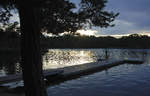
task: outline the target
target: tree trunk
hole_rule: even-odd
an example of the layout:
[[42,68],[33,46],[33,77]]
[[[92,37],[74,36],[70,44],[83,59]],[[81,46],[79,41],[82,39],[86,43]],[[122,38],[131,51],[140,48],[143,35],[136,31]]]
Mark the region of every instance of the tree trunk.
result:
[[30,2],[39,1],[37,0],[18,0],[18,6],[20,18],[21,34],[21,55],[22,60],[21,60],[23,76],[25,91],[25,95],[28,96],[47,96],[46,91],[44,84],[43,77],[42,64],[41,60],[40,47],[40,38],[39,19],[39,8],[34,6],[35,5],[31,6],[33,4]]

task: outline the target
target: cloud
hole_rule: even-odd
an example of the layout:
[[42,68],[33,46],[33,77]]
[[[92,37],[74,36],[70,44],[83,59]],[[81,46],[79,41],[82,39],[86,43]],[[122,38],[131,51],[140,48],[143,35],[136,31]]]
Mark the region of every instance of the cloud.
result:
[[[121,35],[132,34],[137,33],[150,34],[150,0],[108,0],[108,2],[106,6],[105,10],[117,12],[121,13],[120,14],[113,23],[117,25],[116,26],[111,28],[105,28],[107,29],[101,28],[96,28],[92,29],[98,31],[94,33],[97,35]],[[11,21],[14,21],[19,20],[17,15],[13,17],[12,16]],[[78,5],[79,4],[81,0],[69,0]]]
[[150,30],[149,29],[145,30],[146,29],[142,29],[137,26],[136,25],[135,23],[122,20],[116,20],[114,23],[117,25],[115,27],[103,28],[95,28],[93,29],[98,31],[96,35],[126,35],[130,34],[143,33],[147,33],[144,35],[148,34],[149,36]]
[[[95,28],[93,29],[99,31],[95,34],[100,35],[116,35],[129,34],[145,32],[146,30],[146,33],[149,33],[150,27],[150,0],[108,0],[108,4],[107,2],[106,7],[104,10],[112,11],[117,13],[118,11],[120,14],[113,23],[117,25],[116,26],[112,28],[103,29],[99,28]],[[78,4],[79,4],[79,1],[81,0],[70,0]]]
[[18,14],[12,14],[14,15],[10,18],[10,22],[17,22],[15,21],[20,22]]
[[[117,25],[114,27],[105,28],[99,29],[99,34],[104,35],[108,35],[106,34],[113,35],[117,35],[126,34],[130,34],[132,29],[134,28],[135,30],[136,27],[134,23],[121,20],[116,20],[114,23]],[[132,33],[134,33],[133,31]]]
[[117,17],[114,23],[117,25],[115,27],[106,29],[101,29],[99,32],[99,34],[111,35],[120,34],[125,34],[140,33],[146,30],[147,34],[148,33],[150,32],[150,16],[149,18],[150,14],[150,5],[149,7],[150,3],[150,0],[108,0],[108,3],[105,9],[106,10],[117,12],[121,13],[119,14],[121,15]]
[[149,8],[150,0],[108,0],[107,7],[107,9],[113,10],[111,9],[118,11],[116,10],[121,11],[130,11],[128,10],[133,11],[145,11],[145,12],[149,11],[150,7]]
[[91,36],[92,35],[96,35],[98,31],[96,30],[78,30],[77,33],[80,33],[82,35],[86,35]]

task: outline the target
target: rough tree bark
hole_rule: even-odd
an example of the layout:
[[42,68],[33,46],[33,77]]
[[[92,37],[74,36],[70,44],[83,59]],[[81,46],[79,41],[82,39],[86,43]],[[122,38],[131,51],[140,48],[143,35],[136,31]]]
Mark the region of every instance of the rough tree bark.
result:
[[21,33],[22,37],[21,38],[21,52],[22,60],[21,62],[22,66],[23,76],[25,91],[25,95],[28,96],[47,96],[43,80],[42,64],[41,60],[40,47],[40,40],[39,19],[39,9],[38,7],[33,5],[35,1],[37,2],[40,0],[18,0],[18,6],[20,19]]

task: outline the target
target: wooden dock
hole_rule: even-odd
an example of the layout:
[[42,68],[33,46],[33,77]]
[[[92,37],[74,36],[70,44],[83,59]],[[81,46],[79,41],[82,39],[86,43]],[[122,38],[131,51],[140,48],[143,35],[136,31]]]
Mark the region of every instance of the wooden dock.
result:
[[73,66],[63,68],[61,69],[65,71],[62,73],[62,77],[60,78],[67,80],[65,79],[69,79],[79,77],[83,75],[86,75],[96,72],[110,68],[116,66],[123,64],[143,64],[144,62],[144,61],[136,59],[132,59],[120,60],[115,60],[111,59],[107,61],[107,60],[97,62],[84,64],[83,65],[79,65]]
[[[136,59],[131,59],[121,60],[117,60],[109,59],[111,60],[97,61],[99,62],[88,63],[80,65],[71,66],[62,68],[60,68],[53,70],[45,70],[44,72],[44,76],[47,80],[48,81],[62,81],[74,78],[77,78],[83,75],[90,74],[94,72],[96,72],[102,70],[107,69],[111,67],[120,65],[125,63],[136,64],[140,64],[144,63],[144,61]],[[0,77],[0,85],[6,83],[17,81],[23,80],[22,79],[22,74],[18,74],[14,75],[10,75],[2,77]]]

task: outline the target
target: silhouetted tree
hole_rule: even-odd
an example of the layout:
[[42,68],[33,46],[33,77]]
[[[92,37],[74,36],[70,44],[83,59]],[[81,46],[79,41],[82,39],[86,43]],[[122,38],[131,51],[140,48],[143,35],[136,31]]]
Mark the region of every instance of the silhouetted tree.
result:
[[[41,0],[22,0],[15,2],[15,1],[13,2],[6,0],[7,1],[3,1],[5,6],[1,10],[1,11],[9,9],[10,6],[16,6],[16,4],[19,11],[20,20],[21,30],[21,61],[23,74],[24,86],[26,96],[46,96],[46,92],[43,80],[42,66],[41,62],[40,47],[40,38],[39,19],[39,8],[36,3],[40,1]],[[4,18],[8,18],[11,16],[2,16],[2,18],[1,20],[5,23],[6,21],[7,23],[9,19],[2,19]],[[8,12],[4,12],[5,15]],[[5,5],[6,3],[9,5]],[[10,12],[9,10],[8,14]]]
[[76,11],[72,11],[75,10],[76,6],[74,3],[69,2],[69,0],[49,0],[49,1],[45,3],[41,10],[41,30],[45,32],[56,34],[66,32],[74,34],[77,30],[85,28],[92,28],[92,26],[103,27],[114,26],[113,24],[109,24],[113,21],[114,21],[115,17],[119,15],[118,13],[116,14],[112,12],[105,11],[104,8],[107,2],[107,0],[81,0],[79,8],[78,8],[79,10],[75,12]]
[[[25,92],[27,96],[45,96],[46,94],[43,82],[42,69],[39,41],[40,35],[40,30],[49,32],[55,34],[57,34],[65,32],[73,33],[77,30],[82,28],[87,27],[91,28],[91,26],[105,27],[112,26],[114,26],[109,24],[115,19],[115,17],[119,14],[110,13],[106,11],[102,10],[105,6],[107,0],[81,0],[81,5],[78,12],[75,12],[71,9],[75,8],[75,4],[72,3],[67,0],[45,0],[47,1],[41,0],[17,0],[17,4],[15,0],[1,0],[0,3],[2,5],[0,9],[0,21],[4,24],[9,21],[9,17],[12,15],[10,10],[15,7],[18,8],[20,17],[21,33],[21,46],[22,52],[21,50],[23,76],[25,87]],[[39,26],[39,19],[41,23],[41,26]],[[40,18],[40,11],[42,15],[41,16]],[[41,8],[41,12],[40,10],[39,8]],[[90,26],[85,26],[88,25]]]
[[46,96],[46,92],[43,80],[44,80],[42,69],[41,55],[40,52],[40,30],[39,21],[39,17],[40,11],[38,6],[37,8],[37,2],[38,4],[40,0],[21,0],[20,2],[19,0],[17,4],[18,6],[20,18],[21,32],[21,48],[22,64],[23,76],[25,87],[26,96]]

